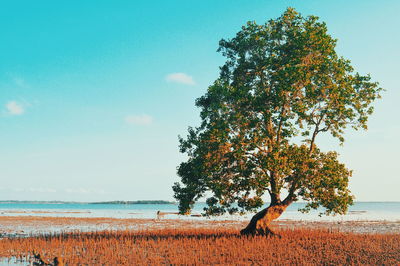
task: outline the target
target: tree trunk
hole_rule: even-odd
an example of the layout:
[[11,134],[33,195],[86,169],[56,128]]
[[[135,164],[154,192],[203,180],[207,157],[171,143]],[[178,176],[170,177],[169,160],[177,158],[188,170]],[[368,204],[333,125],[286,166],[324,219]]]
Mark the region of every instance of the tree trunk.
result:
[[288,204],[279,203],[273,204],[271,202],[270,206],[262,210],[253,216],[250,222],[247,227],[239,232],[243,235],[276,235],[269,227],[270,222],[278,218],[284,211],[287,208]]

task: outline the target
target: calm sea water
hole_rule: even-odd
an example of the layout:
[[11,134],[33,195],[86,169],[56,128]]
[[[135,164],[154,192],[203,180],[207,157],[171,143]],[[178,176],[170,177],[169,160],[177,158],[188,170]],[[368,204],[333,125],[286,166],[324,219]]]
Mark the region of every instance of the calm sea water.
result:
[[[157,210],[166,213],[171,213],[164,216],[164,218],[173,219],[208,219],[203,217],[181,216],[174,214],[179,210],[176,204],[136,204],[132,205],[116,204],[93,204],[81,203],[59,204],[42,204],[0,203],[0,216],[35,216],[70,217],[101,217],[124,218],[156,218]],[[400,221],[400,202],[358,202],[351,206],[347,215],[327,216],[318,217],[319,211],[313,211],[307,214],[301,213],[297,210],[306,204],[304,203],[292,203],[279,219],[324,221],[329,220],[377,220]],[[236,220],[247,219],[252,215],[251,213],[243,216],[235,215],[226,215],[211,219],[225,219]],[[206,203],[199,203],[194,206],[193,214],[200,214]]]

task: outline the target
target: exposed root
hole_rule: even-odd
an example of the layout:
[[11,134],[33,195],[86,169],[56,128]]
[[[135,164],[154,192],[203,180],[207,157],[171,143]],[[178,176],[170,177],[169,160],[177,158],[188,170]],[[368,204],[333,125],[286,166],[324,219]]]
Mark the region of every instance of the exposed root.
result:
[[253,230],[246,227],[246,228],[241,230],[240,233],[242,235],[253,236],[257,235],[261,236],[276,237],[281,238],[281,236],[277,233],[276,233],[268,227],[270,226],[266,226],[262,228],[260,227]]
[[264,209],[253,216],[250,222],[247,227],[239,232],[243,235],[255,235],[270,236],[274,236],[281,237],[272,231],[269,227],[270,222],[278,218],[288,206],[279,204],[281,205],[272,205],[265,209]]

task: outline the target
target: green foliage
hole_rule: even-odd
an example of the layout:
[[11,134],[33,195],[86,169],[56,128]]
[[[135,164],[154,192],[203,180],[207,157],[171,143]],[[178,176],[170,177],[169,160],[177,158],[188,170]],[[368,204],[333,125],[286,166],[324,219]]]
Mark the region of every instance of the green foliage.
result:
[[[321,152],[316,145],[316,137],[321,133],[328,132],[342,144],[346,127],[367,129],[367,119],[373,110],[372,103],[379,95],[382,89],[367,76],[362,76],[354,71],[349,61],[337,55],[335,51],[336,41],[328,34],[326,25],[315,16],[303,17],[292,8],[288,8],[282,16],[263,25],[250,22],[230,40],[221,40],[219,50],[227,59],[221,70],[220,76],[208,89],[207,93],[195,101],[201,111],[202,124],[196,128],[189,128],[188,138],[180,139],[180,151],[188,155],[188,160],[177,167],[181,182],[174,185],[175,198],[180,202],[180,213],[188,213],[195,201],[204,196],[208,197],[208,206],[205,210],[208,215],[249,211],[261,207],[263,203],[262,197],[268,190],[272,204],[282,203],[288,204],[301,198],[309,202],[304,211],[321,206],[326,207],[326,214],[346,212],[353,199],[347,187],[351,173],[343,164],[339,163],[335,152]],[[283,201],[280,197],[282,190],[288,194]]]

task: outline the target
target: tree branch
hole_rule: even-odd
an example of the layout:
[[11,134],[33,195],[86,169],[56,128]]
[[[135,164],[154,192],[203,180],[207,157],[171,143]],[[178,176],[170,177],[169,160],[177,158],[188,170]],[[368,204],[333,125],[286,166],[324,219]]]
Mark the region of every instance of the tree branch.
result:
[[271,191],[271,195],[270,193],[271,199],[271,204],[275,204],[280,202],[280,200],[279,191],[277,191],[277,187],[275,177],[275,172],[271,171],[270,177]]
[[293,178],[294,181],[293,182],[290,188],[289,187],[289,192],[285,199],[284,199],[282,203],[285,205],[288,205],[294,201],[296,197],[295,196],[295,192],[297,189],[297,183],[300,178],[298,176],[297,178]]
[[319,127],[319,126],[323,119],[325,115],[326,114],[322,114],[318,121],[317,122],[313,133],[312,138],[310,143],[309,154],[311,154],[314,148],[314,145],[315,139],[318,133],[320,132]]

